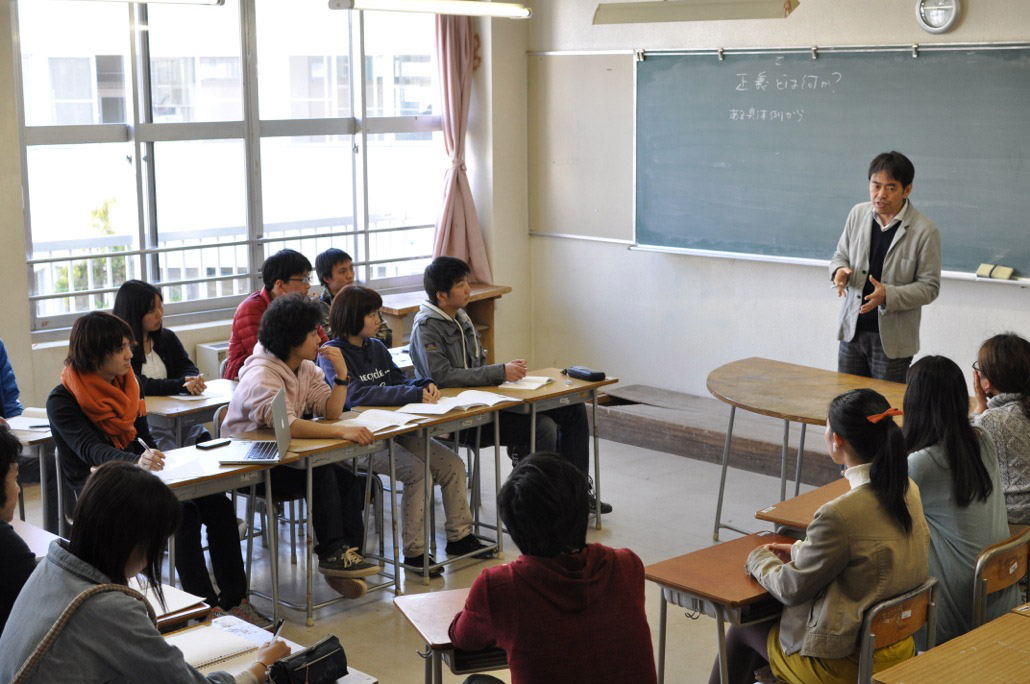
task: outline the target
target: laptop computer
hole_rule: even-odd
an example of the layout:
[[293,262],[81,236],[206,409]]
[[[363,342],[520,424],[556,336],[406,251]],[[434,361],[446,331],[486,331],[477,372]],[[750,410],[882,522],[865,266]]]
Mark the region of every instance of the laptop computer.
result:
[[275,440],[233,440],[229,446],[232,452],[220,454],[219,461],[223,465],[245,465],[277,463],[287,454],[291,441],[291,437],[284,390],[280,389],[272,400],[272,419],[275,435]]

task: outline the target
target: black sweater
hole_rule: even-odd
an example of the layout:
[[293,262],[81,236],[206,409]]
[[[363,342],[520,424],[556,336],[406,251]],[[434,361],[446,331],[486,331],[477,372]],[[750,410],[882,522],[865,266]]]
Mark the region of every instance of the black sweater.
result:
[[191,360],[179,339],[171,330],[164,328],[151,334],[154,350],[166,366],[167,379],[149,378],[141,375],[144,359],[143,347],[142,343],[135,348],[132,363],[133,371],[140,380],[141,388],[145,396],[156,396],[173,395],[183,393],[185,376],[199,376],[199,371]]
[[0,519],[0,569],[0,633],[2,633],[12,607],[21,589],[36,566],[35,556],[9,523]]
[[[112,460],[137,461],[143,452],[141,445],[133,439],[124,450],[114,447],[106,434],[90,420],[80,407],[74,395],[64,385],[58,385],[50,394],[46,403],[47,414],[64,476],[76,492],[81,489],[89,475],[91,468]],[[141,415],[135,422],[137,437],[141,438],[152,448],[156,448],[156,443],[151,435],[146,417]]]

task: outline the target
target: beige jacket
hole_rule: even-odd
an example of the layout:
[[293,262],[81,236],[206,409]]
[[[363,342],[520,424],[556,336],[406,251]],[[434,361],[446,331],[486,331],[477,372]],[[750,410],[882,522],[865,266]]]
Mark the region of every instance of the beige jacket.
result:
[[857,639],[866,610],[875,603],[910,590],[925,581],[928,575],[929,532],[923,513],[918,487],[910,479],[906,502],[913,519],[913,531],[908,535],[880,503],[870,485],[863,484],[821,507],[808,527],[806,540],[793,545],[791,563],[784,564],[772,552],[762,548],[755,549],[748,558],[748,571],[785,606],[780,622],[780,644],[787,655],[800,651],[802,655],[821,658],[847,657],[858,649]]
[[[934,301],[939,294],[941,265],[941,245],[939,232],[931,220],[919,212],[908,202],[902,221],[884,259],[881,281],[886,289],[886,304],[878,309],[879,332],[883,349],[889,358],[903,358],[912,356],[918,351],[921,307]],[[869,273],[870,230],[873,220],[873,207],[869,201],[852,207],[829,267],[831,280],[839,267],[852,268],[847,290],[841,306],[838,333],[838,340],[851,341],[854,337],[859,311],[863,303],[862,292]]]

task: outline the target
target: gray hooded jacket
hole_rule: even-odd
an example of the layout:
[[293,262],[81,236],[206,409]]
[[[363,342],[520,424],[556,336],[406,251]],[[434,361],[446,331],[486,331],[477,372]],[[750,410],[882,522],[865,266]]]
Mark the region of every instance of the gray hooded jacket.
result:
[[472,321],[464,310],[459,310],[454,318],[426,300],[414,318],[410,340],[410,354],[418,379],[430,379],[440,388],[498,385],[505,381],[504,364],[486,365],[486,353]]

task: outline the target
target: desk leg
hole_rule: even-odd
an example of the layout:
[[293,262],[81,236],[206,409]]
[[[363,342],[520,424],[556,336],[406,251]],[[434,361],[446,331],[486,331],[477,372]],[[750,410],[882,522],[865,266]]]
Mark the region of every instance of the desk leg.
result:
[[659,639],[658,650],[658,684],[664,684],[667,628],[667,610],[668,603],[664,587],[659,587],[661,592],[660,609]]
[[713,604],[715,609],[717,622],[718,640],[718,650],[720,677],[720,681],[725,684],[729,681],[728,668],[728,658],[726,650],[726,645],[725,622],[722,605],[717,604]]
[[[306,467],[306,519],[307,523],[306,548],[306,625],[311,628],[314,624],[313,617],[313,606],[314,560],[313,548],[314,544],[313,513],[313,473],[312,458],[305,459]],[[295,522],[291,521],[291,529]],[[271,515],[269,519],[275,519]]]
[[795,481],[794,497],[799,496],[800,481],[801,477],[807,424],[801,422],[801,430],[796,460]]
[[594,467],[595,524],[595,529],[602,530],[601,515],[601,484],[599,450],[599,431],[597,421],[597,389],[591,390],[592,402],[592,422]]
[[530,405],[530,416],[531,420],[530,427],[530,442],[529,449],[531,454],[536,452],[536,433],[537,411],[536,404],[535,402]]
[[433,684],[442,684],[442,658],[439,651],[434,650],[431,661],[433,669]]
[[173,533],[168,540],[168,553],[169,575],[168,585],[175,588],[175,536]]
[[246,569],[247,585],[247,595],[250,596],[253,559],[253,541],[255,532],[254,521],[256,502],[256,485],[250,485],[246,509],[247,533]]
[[500,428],[499,424],[500,418],[500,412],[496,412],[493,417],[494,446],[495,460],[495,495],[494,500],[497,547],[497,558],[503,561],[503,528],[497,501],[501,485],[500,462]]
[[736,406],[731,405],[729,419],[724,446],[722,462],[721,477],[718,496],[715,522],[713,534],[713,540],[719,541],[719,531],[721,527],[721,514],[723,503],[728,464]]
[[[270,571],[272,586],[273,622],[278,622],[280,613],[278,570],[278,554],[277,523],[272,493],[271,469],[266,469],[264,474],[266,514],[268,540],[270,559]],[[309,508],[307,517],[311,518],[312,512]]]
[[780,493],[780,502],[784,501],[786,497],[786,488],[789,436],[789,428],[790,424],[789,420],[784,420],[784,425],[783,442],[781,452],[781,470]]
[[[423,586],[429,586],[430,582],[429,569],[429,553],[431,533],[435,535],[435,530],[430,531],[430,507],[433,501],[433,484],[430,466],[430,438],[429,429],[423,430],[424,438],[424,514],[423,518],[424,540],[423,563]],[[439,658],[434,650],[434,659]]]
[[183,431],[182,418],[178,416],[174,418],[175,444],[176,448],[180,448],[184,446],[183,441]]
[[390,504],[392,535],[393,553],[394,581],[395,591],[399,596],[402,592],[400,582],[400,550],[398,532],[397,510],[396,501],[397,492],[395,466],[395,441],[391,437],[388,442],[389,451],[390,485]]
[[55,472],[57,487],[57,496],[58,528],[56,532],[59,536],[68,539],[70,533],[65,512],[64,499],[65,495],[64,490],[63,474],[60,459],[60,455],[55,449]]
[[47,524],[49,507],[50,504],[48,494],[48,468],[46,452],[43,444],[39,444],[35,447],[39,464],[40,482],[40,497],[42,513],[42,523],[41,527],[46,528]]

